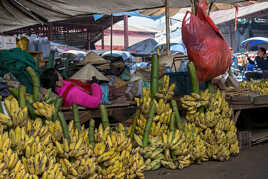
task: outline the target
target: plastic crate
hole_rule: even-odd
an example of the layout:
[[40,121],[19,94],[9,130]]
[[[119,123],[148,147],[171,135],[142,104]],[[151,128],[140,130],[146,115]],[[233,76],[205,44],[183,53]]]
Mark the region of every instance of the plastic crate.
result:
[[[165,73],[166,76],[167,74],[170,78],[170,84],[175,83],[176,86],[174,90],[174,96],[182,96],[190,94],[192,91],[192,86],[190,77],[188,72],[174,72],[170,73]],[[200,89],[203,90],[207,89],[206,88],[206,84],[205,83],[201,83],[200,85]]]
[[192,93],[191,92],[191,81],[188,72],[175,72],[171,73],[166,73],[170,78],[170,84],[175,83],[176,86],[174,90],[174,96],[181,96]]

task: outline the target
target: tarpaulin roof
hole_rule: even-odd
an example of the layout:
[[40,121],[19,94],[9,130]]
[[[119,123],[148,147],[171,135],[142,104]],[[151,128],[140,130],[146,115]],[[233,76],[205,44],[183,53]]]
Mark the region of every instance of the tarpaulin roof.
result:
[[268,38],[262,37],[252,37],[254,38],[250,38],[242,42],[240,46],[242,47],[240,48],[244,48],[248,49],[253,46],[259,45],[262,44],[260,45],[268,44]]
[[132,54],[141,55],[150,55],[154,52],[152,50],[157,44],[157,42],[153,39],[148,39],[144,40],[129,47],[123,50],[128,51],[134,53]]
[[[98,1],[94,0],[40,0],[0,0],[0,32],[2,32],[31,25],[43,22],[49,22],[53,21],[62,20],[75,16],[85,14],[95,13],[102,14],[110,14],[118,12],[124,12],[133,10],[150,8],[163,7],[165,2],[162,0],[105,0]],[[169,0],[169,7],[176,8],[180,8],[190,6],[191,2],[188,0]],[[242,0],[216,0],[216,2],[231,3],[238,2]]]

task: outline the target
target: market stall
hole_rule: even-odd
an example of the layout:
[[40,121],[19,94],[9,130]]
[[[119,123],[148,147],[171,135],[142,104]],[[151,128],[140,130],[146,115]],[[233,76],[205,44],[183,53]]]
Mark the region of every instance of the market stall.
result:
[[[152,57],[151,67],[149,71],[149,87],[134,84],[139,87],[135,102],[122,101],[118,100],[120,104],[107,104],[107,85],[102,88],[100,80],[111,86],[119,78],[132,82],[140,81],[139,77],[131,79],[127,70],[121,70],[125,66],[122,60],[111,63],[110,68],[117,71],[111,73],[117,73],[109,79],[97,70],[98,66],[88,58],[73,66],[83,66],[71,76],[68,72],[69,67],[69,60],[64,61],[64,68],[61,74],[51,67],[55,66],[53,55],[48,62],[48,68],[44,69],[46,75],[39,76],[38,66],[32,57],[25,55],[33,64],[24,66],[25,74],[29,79],[30,86],[22,85],[17,88],[8,88],[9,94],[3,97],[3,104],[0,109],[0,178],[14,177],[19,178],[93,178],[144,178],[144,171],[153,171],[163,167],[169,169],[182,169],[191,165],[204,163],[211,160],[216,161],[225,161],[238,155],[240,151],[236,125],[232,119],[233,112],[226,99],[223,91],[212,89],[212,79],[225,73],[229,68],[231,61],[231,53],[221,34],[207,14],[207,8],[208,4],[204,1],[194,1],[192,12],[187,12],[183,22],[183,41],[187,48],[189,61],[187,68],[192,85],[190,94],[182,96],[177,103],[174,99],[174,91],[176,84],[171,82],[171,78],[162,71],[160,59],[155,53]],[[118,3],[110,4],[116,1],[104,1],[96,8],[98,12],[110,12],[145,7],[166,6],[166,16],[169,21],[168,7],[177,4],[174,8],[190,4],[183,0],[181,4],[174,1],[167,2],[152,1],[138,1],[134,3]],[[88,1],[81,1],[79,8],[70,1],[64,3],[48,1],[37,5],[43,8],[51,2],[55,8],[47,16],[55,15],[57,7],[64,7],[60,14],[65,17],[72,8],[71,13],[88,11],[93,3],[89,6]],[[128,127],[121,124],[111,125],[109,116],[113,116],[121,121],[130,114],[130,108],[134,113]],[[23,8],[31,5],[29,1],[11,2],[11,6],[23,4]],[[46,92],[41,92],[40,82],[48,88]],[[167,38],[167,57],[170,58],[169,45],[169,38]],[[198,86],[202,82],[206,82],[207,86],[203,90]],[[27,11],[32,18],[36,18],[34,13]],[[72,76],[70,80],[63,80],[63,76],[67,77]],[[56,96],[52,92],[57,92],[61,97]],[[53,76],[53,84],[48,81]],[[36,3],[31,7],[35,11]],[[109,62],[105,60],[101,61],[105,64]],[[127,88],[123,93],[131,91]],[[86,105],[94,100],[94,104]],[[167,21],[167,31],[169,31],[169,26]],[[67,88],[69,93],[63,93]],[[112,9],[106,10],[107,5]],[[196,32],[203,33],[202,37]],[[88,108],[81,108],[77,106],[84,106]],[[213,37],[213,42],[208,40]],[[123,112],[118,109],[127,110]],[[94,75],[89,73],[94,71]],[[31,89],[26,92],[27,88]],[[111,49],[111,57],[113,53]]]

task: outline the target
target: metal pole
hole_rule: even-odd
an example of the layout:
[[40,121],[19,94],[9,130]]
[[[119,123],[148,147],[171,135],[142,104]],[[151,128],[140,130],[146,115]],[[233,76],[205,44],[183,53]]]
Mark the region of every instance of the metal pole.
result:
[[113,33],[113,16],[111,13],[111,24],[110,37],[110,46],[111,58],[112,56],[112,49],[113,41],[112,43],[113,39],[112,35]]
[[233,39],[232,34],[232,27],[230,23],[229,27],[229,31],[230,35],[229,33],[230,37],[229,35],[230,39],[230,46],[232,49],[233,43],[233,41],[232,37]]
[[52,32],[53,28],[52,30],[52,24],[50,23],[48,23],[48,40],[51,41],[52,41]]
[[166,52],[169,57],[170,55],[170,28],[169,13],[168,0],[165,0],[165,8],[166,24],[166,42],[167,50]]
[[124,18],[124,48],[127,48],[129,44],[128,43],[128,15],[125,15]]
[[87,36],[88,46],[88,50],[91,50],[91,39],[89,29],[87,29]]
[[101,42],[102,50],[104,50],[104,30],[102,33],[102,38]]

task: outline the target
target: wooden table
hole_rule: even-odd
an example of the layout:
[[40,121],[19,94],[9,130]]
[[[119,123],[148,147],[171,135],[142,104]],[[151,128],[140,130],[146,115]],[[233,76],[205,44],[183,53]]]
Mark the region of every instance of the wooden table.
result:
[[268,108],[268,95],[263,95],[259,96],[235,96],[231,97],[228,99],[226,99],[230,106],[233,110],[233,119],[235,123],[236,123],[241,112],[241,110],[251,109],[264,108]]
[[[132,115],[136,110],[136,103],[133,101],[126,101],[119,104],[117,104],[105,105],[107,110],[108,116],[112,118],[116,121],[123,121]],[[93,118],[101,118],[101,113],[99,109],[90,109],[82,107],[79,107],[79,114],[81,122],[82,123],[84,123],[88,121]],[[66,120],[73,120],[73,115],[72,111],[70,107],[66,108],[61,108],[61,109],[63,112]]]

